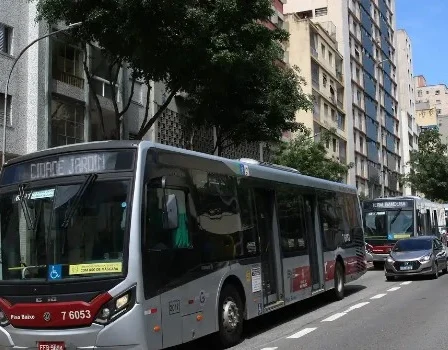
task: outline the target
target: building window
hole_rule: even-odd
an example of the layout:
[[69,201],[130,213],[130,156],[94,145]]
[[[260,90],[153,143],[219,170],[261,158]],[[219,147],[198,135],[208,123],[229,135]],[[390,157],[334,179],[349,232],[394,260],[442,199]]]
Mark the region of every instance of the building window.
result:
[[315,15],[316,17],[321,16],[326,16],[328,12],[328,8],[326,7],[322,7],[324,8],[317,8],[315,11]]
[[[11,112],[12,100],[12,96],[8,94],[7,99],[7,125],[11,125]],[[4,93],[0,93],[0,122],[3,123],[4,117],[4,104],[5,102]]]
[[438,115],[441,114],[441,109],[438,109],[436,110]]
[[84,106],[80,104],[72,103],[58,99],[53,98],[51,104],[51,147],[79,143],[84,141]]
[[440,90],[436,90],[435,93],[435,95],[440,95]]
[[[53,78],[64,83],[83,89],[84,88],[83,69],[82,61],[83,57],[83,53],[80,49],[55,40],[53,41],[52,58],[52,74]],[[94,74],[96,72],[90,72]]]
[[439,104],[441,103],[441,100],[436,100],[436,103]]
[[325,50],[325,45],[321,44],[321,49],[322,57],[325,58],[326,48]]
[[7,26],[4,24],[0,23],[0,52],[11,55],[12,53],[12,38],[13,30],[11,27]]
[[420,90],[418,90],[418,97],[422,97],[422,91]]

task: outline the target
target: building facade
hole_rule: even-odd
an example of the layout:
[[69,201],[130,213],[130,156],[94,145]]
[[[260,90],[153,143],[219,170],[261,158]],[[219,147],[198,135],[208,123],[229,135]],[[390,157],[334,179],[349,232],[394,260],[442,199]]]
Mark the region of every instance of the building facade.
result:
[[420,117],[425,124],[420,125],[423,127],[437,128],[441,136],[441,138],[444,143],[448,143],[448,87],[444,84],[428,85],[424,76],[421,75],[414,78],[416,87],[415,95],[417,110],[420,111]]
[[313,23],[309,18],[302,18],[296,14],[291,14],[286,16],[290,37],[287,49],[290,65],[300,67],[300,74],[305,80],[307,84],[303,87],[305,93],[312,95],[314,103],[313,111],[298,111],[296,120],[312,130],[313,134],[317,140],[323,131],[333,129],[337,131],[326,144],[328,155],[333,159],[347,165],[347,137],[346,115],[344,105],[344,98],[343,59],[338,50],[338,44],[336,40],[336,33],[337,29],[332,22]]
[[396,26],[395,19],[395,0],[289,0],[285,6],[284,14],[296,14],[302,18],[309,18],[316,22],[333,22],[337,29],[336,37],[339,51],[343,57],[344,84],[345,88],[344,104],[346,112],[348,162],[355,162],[355,167],[349,172],[348,183],[355,184],[361,193],[372,198],[383,196],[393,196],[402,193],[402,186],[397,182],[401,170],[400,133],[397,93],[397,78],[394,35]]
[[[415,81],[413,75],[413,67],[411,39],[405,30],[401,29],[396,31],[395,38],[397,57],[398,79],[399,84],[398,89],[399,111],[401,116],[400,121],[401,155],[401,166],[403,174],[408,174],[410,170],[409,164],[411,151],[418,150],[418,138],[419,130],[416,122],[415,109],[416,111],[415,100]],[[415,191],[410,186],[404,186],[403,190],[403,194],[408,195],[415,195]]]
[[[127,69],[120,69],[114,88],[110,82],[109,63],[98,47],[81,47],[68,41],[65,32],[39,41],[27,50],[14,69],[6,100],[8,110],[7,117],[6,157],[9,158],[50,147],[89,141],[97,141],[117,137],[115,120],[116,108],[120,111],[130,102],[119,129],[120,138],[134,138],[139,130],[147,109],[149,116],[153,115],[166,100],[167,94],[163,83],[155,82],[147,86],[140,81],[135,81],[133,97],[130,98],[132,87],[131,72]],[[48,33],[49,29],[45,23],[35,23],[37,12],[35,2],[8,0],[0,0],[0,120],[3,121],[3,113],[5,85],[11,67],[21,50],[32,41]],[[209,153],[213,152],[216,136],[213,130],[200,130],[194,133],[187,133],[183,127],[182,118],[183,110],[179,93],[170,103],[162,115],[143,138],[148,140]],[[263,160],[270,159],[270,148],[263,143],[244,144],[226,149],[222,155],[232,158],[248,157]],[[283,7],[285,0],[272,0],[274,15],[265,25],[271,28],[284,26]],[[84,68],[84,60],[88,68],[88,75]],[[286,55],[283,64],[287,63]]]

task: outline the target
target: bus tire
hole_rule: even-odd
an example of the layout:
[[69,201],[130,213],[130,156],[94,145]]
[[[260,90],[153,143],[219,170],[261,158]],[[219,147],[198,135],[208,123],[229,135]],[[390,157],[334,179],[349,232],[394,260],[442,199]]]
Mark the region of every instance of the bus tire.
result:
[[219,308],[218,312],[219,322],[219,330],[218,334],[221,345],[225,348],[233,346],[239,343],[243,330],[243,324],[244,306],[240,295],[237,289],[231,284],[226,284],[221,291],[219,301]]
[[344,273],[344,269],[342,264],[338,261],[336,264],[335,268],[334,281],[334,288],[335,292],[334,293],[336,300],[342,300],[344,297],[345,288]]

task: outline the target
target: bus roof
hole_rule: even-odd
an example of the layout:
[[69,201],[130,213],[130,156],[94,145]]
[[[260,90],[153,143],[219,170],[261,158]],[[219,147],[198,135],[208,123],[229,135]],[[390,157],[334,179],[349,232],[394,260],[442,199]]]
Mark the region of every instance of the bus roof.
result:
[[148,141],[132,140],[112,140],[106,141],[88,142],[56,147],[34,152],[14,158],[5,163],[5,167],[33,159],[65,153],[82,152],[92,150],[135,149],[140,148],[145,150],[152,148],[184,154],[221,162],[233,169],[239,169],[241,164],[247,167],[251,177],[259,178],[274,181],[295,184],[310,187],[356,194],[357,190],[355,186],[335,182],[304,175],[295,169],[274,164],[260,162],[247,159],[235,160],[175,147]]

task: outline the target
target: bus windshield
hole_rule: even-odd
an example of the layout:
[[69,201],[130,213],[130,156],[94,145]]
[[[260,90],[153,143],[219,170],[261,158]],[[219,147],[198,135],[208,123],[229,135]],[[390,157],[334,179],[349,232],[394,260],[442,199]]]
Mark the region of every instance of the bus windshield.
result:
[[62,280],[101,276],[114,276],[122,274],[124,241],[127,224],[126,213],[128,205],[129,181],[98,181],[89,175],[83,183],[27,189],[19,185],[17,191],[0,194],[0,230],[1,258],[0,281],[11,280]]
[[411,237],[414,231],[413,224],[414,219],[412,210],[396,209],[398,210],[372,211],[364,212],[364,222],[366,238],[391,239],[397,239]]

